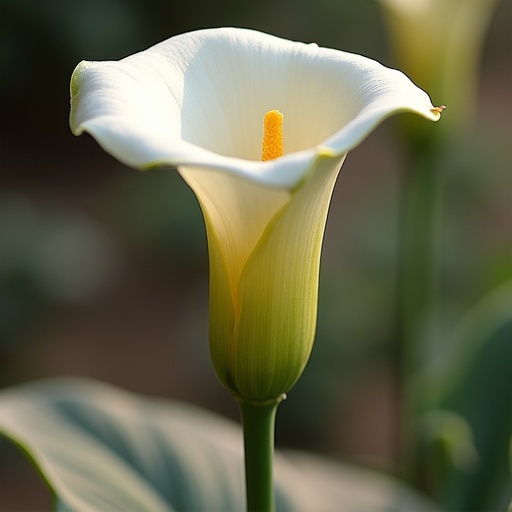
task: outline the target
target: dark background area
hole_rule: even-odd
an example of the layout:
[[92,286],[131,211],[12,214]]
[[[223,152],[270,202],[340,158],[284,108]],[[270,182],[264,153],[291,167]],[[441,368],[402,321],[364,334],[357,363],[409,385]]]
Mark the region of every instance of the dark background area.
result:
[[[116,60],[184,31],[217,26],[250,27],[284,37],[360,53],[392,66],[378,5],[372,1],[285,1],[278,2],[115,0],[0,0],[0,157],[1,179],[0,202],[0,387],[5,387],[40,378],[64,375],[82,375],[106,381],[139,393],[183,399],[237,419],[237,406],[217,382],[209,360],[207,337],[208,266],[204,226],[195,198],[175,172],[162,170],[143,173],[127,168],[102,151],[89,136],[73,137],[68,128],[70,74],[79,60]],[[336,457],[387,466],[395,462],[397,445],[397,408],[393,374],[393,313],[396,276],[399,179],[406,163],[393,121],[388,121],[348,156],[335,192],[326,234],[321,273],[318,331],[312,358],[302,378],[279,411],[277,445],[317,450]],[[510,137],[512,132],[510,3],[502,2],[495,13],[484,49],[477,111],[471,146],[445,165],[450,169],[443,244],[444,298],[447,322],[454,321],[509,274],[512,240]],[[0,445],[0,510],[40,510],[49,507],[48,494],[27,462],[4,441]],[[443,104],[443,98],[433,98],[433,104]]]

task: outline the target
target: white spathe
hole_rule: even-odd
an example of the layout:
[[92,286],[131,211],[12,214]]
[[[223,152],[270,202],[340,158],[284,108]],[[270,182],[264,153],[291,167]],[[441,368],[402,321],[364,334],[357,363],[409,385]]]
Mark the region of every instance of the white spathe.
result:
[[[75,135],[88,131],[107,151],[126,164],[143,169],[159,166],[175,166],[199,199],[207,230],[210,264],[210,348],[218,378],[239,400],[259,402],[276,399],[291,388],[302,372],[311,352],[316,324],[318,282],[321,247],[329,203],[338,173],[347,152],[361,142],[376,125],[396,112],[409,111],[434,121],[440,117],[425,92],[416,87],[404,74],[357,55],[290,41],[246,29],[225,28],[204,30],[176,36],[149,49],[116,62],[81,62],[72,76],[70,125]],[[260,162],[264,115],[275,108],[284,114],[284,157]]]
[[[81,62],[75,70],[71,84],[72,106],[70,121],[72,131],[76,134],[86,131],[92,134],[104,148],[126,164],[140,168],[146,168],[166,164],[174,166],[191,165],[230,171],[266,184],[292,188],[299,182],[318,153],[328,151],[338,156],[353,148],[384,118],[401,111],[412,111],[433,120],[438,119],[428,96],[399,71],[390,69],[362,56],[278,38],[252,30],[222,28],[197,31],[173,37],[144,51],[117,62]],[[277,161],[260,162],[263,115],[271,109],[279,109],[285,116],[285,156]]]

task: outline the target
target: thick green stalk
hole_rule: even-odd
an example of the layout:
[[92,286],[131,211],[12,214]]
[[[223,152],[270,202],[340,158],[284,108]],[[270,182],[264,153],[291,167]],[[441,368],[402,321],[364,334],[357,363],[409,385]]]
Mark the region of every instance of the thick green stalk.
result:
[[273,465],[275,418],[279,400],[270,404],[258,405],[254,404],[240,403],[244,438],[247,506],[247,512],[273,512],[275,508],[275,502],[273,480]]
[[408,476],[413,478],[417,470],[415,456],[416,449],[415,428],[415,421],[423,402],[422,390],[417,389],[415,375],[422,366],[426,347],[436,335],[440,311],[440,246],[445,183],[444,169],[439,164],[439,150],[435,144],[430,145],[426,144],[423,148],[416,148],[411,159],[412,165],[402,192],[401,237],[398,301],[398,346],[402,393],[403,430],[402,435],[402,456]]

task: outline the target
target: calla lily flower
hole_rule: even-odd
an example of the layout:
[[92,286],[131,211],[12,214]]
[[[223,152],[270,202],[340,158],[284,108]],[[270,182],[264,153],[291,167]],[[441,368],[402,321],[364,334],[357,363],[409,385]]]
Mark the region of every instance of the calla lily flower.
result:
[[[210,268],[210,349],[216,372],[221,382],[243,403],[262,403],[277,400],[292,387],[304,369],[311,351],[315,332],[321,245],[331,196],[338,173],[348,151],[358,145],[380,122],[395,113],[411,111],[435,122],[440,115],[425,92],[416,87],[405,75],[361,56],[286,40],[252,30],[224,28],[203,30],[179,35],[117,62],[81,62],[72,75],[70,127],[76,135],[89,132],[105,150],[126,164],[141,169],[165,166],[175,167],[197,196],[207,227]],[[269,159],[262,160],[265,114],[277,109],[283,115],[274,115],[263,150]]]
[[452,132],[459,133],[471,125],[471,116],[477,111],[476,98],[481,56],[484,40],[497,0],[380,0],[383,10],[397,64],[421,87],[427,88],[434,97],[442,98],[450,108],[451,115],[443,123],[445,131],[448,127]]

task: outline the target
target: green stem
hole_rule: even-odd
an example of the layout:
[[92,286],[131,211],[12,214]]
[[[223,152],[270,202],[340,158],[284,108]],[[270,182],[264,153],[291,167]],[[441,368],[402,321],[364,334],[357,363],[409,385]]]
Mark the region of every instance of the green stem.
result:
[[275,508],[273,481],[273,462],[275,417],[279,401],[273,403],[261,405],[254,404],[240,403],[244,438],[247,506],[247,512],[273,512]]
[[425,345],[432,341],[439,319],[440,264],[439,257],[444,188],[444,180],[443,171],[436,159],[425,150],[416,152],[403,194],[400,275],[398,310],[400,363],[402,382],[403,418],[402,447],[404,462],[410,478],[417,472],[415,456],[416,447],[415,430],[415,419],[422,404],[422,391],[415,387],[415,376],[424,359]]

